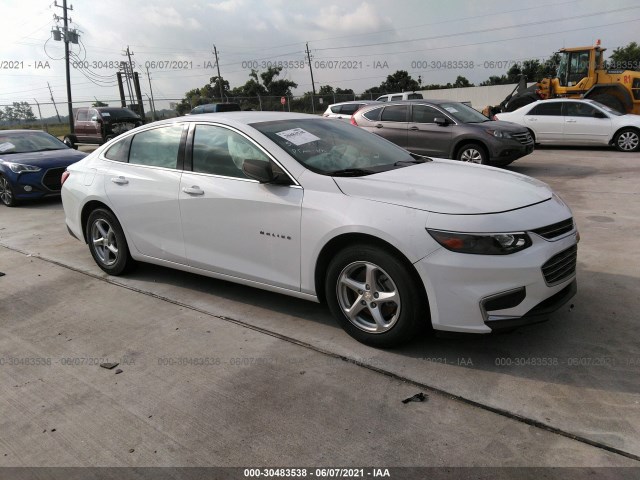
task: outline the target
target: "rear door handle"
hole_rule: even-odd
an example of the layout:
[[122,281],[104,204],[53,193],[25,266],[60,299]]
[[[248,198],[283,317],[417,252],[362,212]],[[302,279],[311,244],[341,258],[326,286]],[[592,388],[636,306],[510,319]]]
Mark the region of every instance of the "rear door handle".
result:
[[382,124],[376,124],[375,127],[379,129],[380,128],[384,127],[383,126]]
[[112,177],[111,180],[114,183],[120,185],[125,185],[129,183],[129,182],[124,176],[120,176],[118,177]]
[[189,187],[185,187],[181,190],[184,192],[190,195],[194,195],[198,196],[200,195],[204,195],[205,192],[198,186],[193,185],[195,186]]
[[528,121],[533,121],[531,122],[536,121],[538,120],[535,118],[527,118]]
[[409,128],[409,130],[416,131],[420,130],[419,129],[417,126],[413,126]]
[[578,121],[571,119],[566,120],[567,123],[575,123]]

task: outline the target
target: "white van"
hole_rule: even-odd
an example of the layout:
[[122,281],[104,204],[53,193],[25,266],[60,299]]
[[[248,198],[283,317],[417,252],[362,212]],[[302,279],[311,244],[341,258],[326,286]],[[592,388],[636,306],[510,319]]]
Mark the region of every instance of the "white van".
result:
[[383,95],[377,98],[376,101],[384,102],[400,100],[404,100],[423,99],[422,93],[410,92],[402,92],[404,93],[389,94]]

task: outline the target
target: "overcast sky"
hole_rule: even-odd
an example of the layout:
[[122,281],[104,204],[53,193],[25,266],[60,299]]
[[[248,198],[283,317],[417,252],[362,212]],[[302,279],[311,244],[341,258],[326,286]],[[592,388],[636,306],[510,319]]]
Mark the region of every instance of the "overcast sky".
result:
[[[80,30],[81,45],[73,45],[74,58],[90,69],[71,68],[73,101],[102,100],[117,104],[114,63],[123,60],[122,52],[129,46],[141,76],[143,95],[149,93],[146,66],[150,73],[155,98],[180,99],[187,90],[204,85],[216,73],[213,52],[214,43],[219,52],[221,74],[234,87],[245,84],[252,65],[263,71],[267,62],[287,61],[292,66],[281,74],[300,84],[293,94],[311,91],[310,71],[305,61],[305,43],[309,44],[316,90],[322,85],[352,89],[358,92],[381,83],[390,74],[400,69],[408,71],[416,80],[420,76],[423,84],[453,82],[459,74],[476,83],[507,72],[510,64],[531,58],[545,59],[561,47],[592,45],[598,38],[609,51],[638,39],[640,4],[637,0],[542,0],[538,3],[500,0],[396,0],[260,0],[115,0],[101,1],[72,0],[71,27]],[[63,12],[47,0],[3,0],[2,12],[5,19],[0,34],[1,55],[0,106],[16,101],[50,103],[48,81],[57,103],[66,101],[63,43],[52,40],[51,28],[62,23],[53,18]]]

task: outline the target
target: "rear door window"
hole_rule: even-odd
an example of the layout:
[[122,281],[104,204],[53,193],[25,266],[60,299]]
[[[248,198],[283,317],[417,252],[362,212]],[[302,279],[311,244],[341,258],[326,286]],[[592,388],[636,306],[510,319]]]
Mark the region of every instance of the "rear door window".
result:
[[129,158],[129,162],[133,164],[176,169],[178,156],[183,130],[183,125],[170,125],[149,130],[136,134],[131,143]]
[[371,121],[378,121],[380,117],[383,107],[380,107],[373,109],[362,114],[365,118]]
[[381,115],[380,119],[381,121],[398,122],[408,122],[408,105],[393,105],[384,108]]
[[529,115],[555,116],[562,116],[562,102],[544,102],[537,105],[526,114]]

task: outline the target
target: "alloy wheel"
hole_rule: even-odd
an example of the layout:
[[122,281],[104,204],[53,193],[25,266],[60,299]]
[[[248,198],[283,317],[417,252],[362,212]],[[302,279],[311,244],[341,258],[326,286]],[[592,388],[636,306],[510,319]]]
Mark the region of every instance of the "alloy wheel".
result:
[[96,254],[100,261],[105,266],[109,266],[113,265],[117,262],[119,253],[115,231],[109,223],[104,219],[100,218],[93,223],[91,231],[91,238]]
[[7,179],[1,176],[0,177],[0,199],[4,204],[8,206],[12,205],[13,197],[13,193]]
[[337,297],[339,305],[346,317],[354,326],[368,333],[383,333],[391,329],[396,323],[400,315],[401,306],[400,295],[394,281],[381,267],[369,262],[360,261],[349,264],[343,269],[338,278],[337,289]]
[[631,131],[625,131],[620,134],[617,141],[618,146],[621,150],[626,151],[633,151],[637,149],[640,142],[640,139],[638,133]]
[[468,148],[462,151],[460,156],[460,160],[466,162],[480,164],[482,163],[482,153],[478,150],[474,148]]

